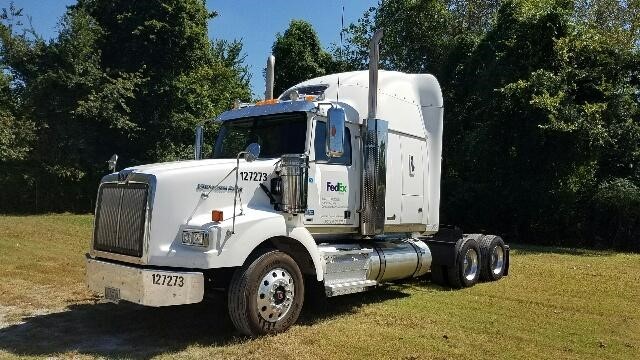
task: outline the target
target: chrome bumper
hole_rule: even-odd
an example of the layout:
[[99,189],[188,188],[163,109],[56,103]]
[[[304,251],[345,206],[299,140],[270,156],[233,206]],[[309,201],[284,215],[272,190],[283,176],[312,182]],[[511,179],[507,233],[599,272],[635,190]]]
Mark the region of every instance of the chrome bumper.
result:
[[95,259],[87,256],[86,279],[89,289],[94,292],[104,296],[111,301],[123,300],[143,305],[156,307],[185,304],[197,303],[202,301],[204,292],[204,277],[202,273],[198,272],[170,271],[138,268]]

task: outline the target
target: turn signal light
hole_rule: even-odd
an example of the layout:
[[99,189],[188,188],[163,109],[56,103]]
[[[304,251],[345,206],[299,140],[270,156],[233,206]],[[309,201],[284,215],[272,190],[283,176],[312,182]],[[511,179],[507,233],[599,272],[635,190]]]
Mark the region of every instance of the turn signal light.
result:
[[219,222],[223,221],[223,211],[217,210],[213,210],[212,213],[212,221]]

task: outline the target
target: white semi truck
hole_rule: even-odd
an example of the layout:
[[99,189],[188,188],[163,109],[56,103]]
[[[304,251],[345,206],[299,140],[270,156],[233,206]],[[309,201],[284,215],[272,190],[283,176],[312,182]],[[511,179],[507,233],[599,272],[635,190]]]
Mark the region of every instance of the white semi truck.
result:
[[371,41],[370,70],[318,77],[298,84],[272,100],[273,60],[269,62],[266,100],[253,105],[239,105],[215,118],[221,125],[211,159],[201,159],[202,127],[196,129],[196,160],[135,166],[104,176],[98,191],[92,247],[87,255],[87,282],[91,290],[114,302],[122,300],[148,306],[167,306],[201,302],[208,292],[226,291],[230,319],[241,333],[253,336],[284,331],[297,321],[306,296],[329,297],[367,291],[383,283],[428,275],[435,283],[456,288],[472,286],[480,280],[498,280],[509,271],[509,248],[497,235],[465,235],[439,229],[439,214],[443,110],[442,92],[434,75],[377,71],[379,31]]

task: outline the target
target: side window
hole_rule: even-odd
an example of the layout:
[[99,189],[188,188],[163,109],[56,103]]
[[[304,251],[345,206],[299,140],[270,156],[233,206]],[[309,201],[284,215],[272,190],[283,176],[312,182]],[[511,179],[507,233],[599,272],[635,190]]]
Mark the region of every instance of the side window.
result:
[[344,152],[342,156],[338,158],[331,158],[326,155],[325,143],[326,141],[326,123],[318,121],[315,127],[314,145],[316,162],[319,163],[346,165],[351,165],[352,161],[351,156],[351,138],[349,128],[345,128],[345,133]]

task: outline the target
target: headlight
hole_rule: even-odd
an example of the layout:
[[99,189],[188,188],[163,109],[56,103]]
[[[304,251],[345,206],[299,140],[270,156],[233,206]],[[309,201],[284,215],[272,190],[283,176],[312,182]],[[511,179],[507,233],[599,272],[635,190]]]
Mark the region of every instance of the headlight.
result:
[[187,245],[205,247],[209,245],[208,234],[207,232],[200,230],[184,230],[182,234],[182,244]]

